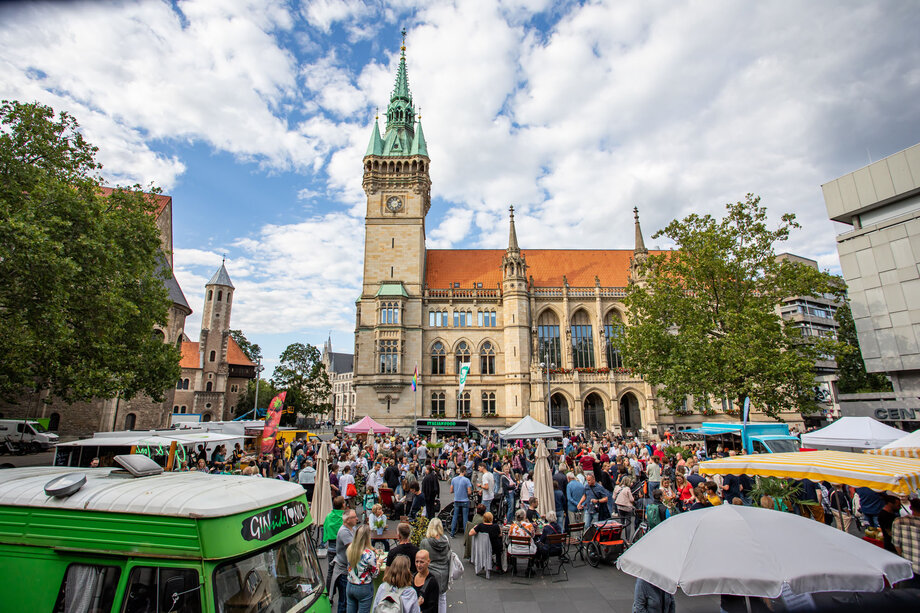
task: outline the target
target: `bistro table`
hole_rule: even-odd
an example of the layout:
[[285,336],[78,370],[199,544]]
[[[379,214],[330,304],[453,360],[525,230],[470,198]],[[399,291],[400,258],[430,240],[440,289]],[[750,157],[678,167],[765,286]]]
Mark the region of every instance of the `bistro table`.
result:
[[386,542],[391,540],[394,541],[398,540],[398,535],[396,527],[388,527],[383,530],[381,534],[378,534],[377,530],[371,530],[371,536],[372,546],[375,542],[379,542],[381,541]]

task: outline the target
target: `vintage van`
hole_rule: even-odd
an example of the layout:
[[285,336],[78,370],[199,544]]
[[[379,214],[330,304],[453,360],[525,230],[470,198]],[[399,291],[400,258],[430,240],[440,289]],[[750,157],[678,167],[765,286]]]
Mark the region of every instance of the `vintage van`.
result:
[[126,468],[75,469],[71,467],[35,467],[0,470],[0,574],[4,579],[2,610],[89,613],[141,613],[330,612],[330,606],[324,590],[323,575],[306,530],[312,521],[302,487],[278,480],[191,472],[166,473],[150,459],[139,455],[117,456],[117,462]]

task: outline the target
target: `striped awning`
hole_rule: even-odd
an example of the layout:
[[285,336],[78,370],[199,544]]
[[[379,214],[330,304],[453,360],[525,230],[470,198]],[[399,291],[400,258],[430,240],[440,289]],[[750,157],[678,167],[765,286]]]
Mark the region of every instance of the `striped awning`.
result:
[[849,485],[855,487],[868,487],[874,490],[905,494],[920,490],[920,460],[868,454],[833,451],[806,452],[742,455],[700,462],[700,474],[723,474],[772,476],[785,478],[804,479]]
[[878,455],[883,455],[906,458],[920,458],[920,448],[916,447],[895,447],[891,448],[884,448],[867,450],[863,453]]

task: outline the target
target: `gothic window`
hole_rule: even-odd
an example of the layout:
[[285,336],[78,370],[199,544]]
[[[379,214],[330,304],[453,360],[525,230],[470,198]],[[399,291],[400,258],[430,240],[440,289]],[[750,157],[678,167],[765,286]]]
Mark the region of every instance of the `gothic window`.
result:
[[215,351],[211,351],[209,355],[209,360],[210,362],[214,362],[216,357],[216,353]]
[[399,341],[395,340],[381,340],[379,343],[379,372],[383,374],[394,374],[398,372],[398,348]]
[[496,401],[494,392],[482,392],[482,415],[484,416],[496,414]]
[[457,345],[456,354],[456,371],[459,375],[460,369],[462,364],[470,364],[470,350],[466,342],[462,341]]
[[472,311],[454,311],[453,315],[454,321],[454,327],[472,327]]
[[429,311],[429,327],[448,327],[448,313],[445,311]]
[[445,417],[445,394],[442,392],[434,392],[431,396],[431,417]]
[[560,328],[557,317],[554,312],[547,310],[542,313],[538,320],[538,360],[550,364],[555,364],[557,368],[562,366],[560,347]]
[[206,391],[210,392],[213,388],[213,384],[210,380],[206,385]]
[[381,305],[380,316],[380,324],[399,324],[399,312],[400,308],[398,303],[385,303]]
[[573,366],[576,368],[594,368],[595,364],[592,329],[587,313],[581,309],[574,316],[571,329],[572,333]]
[[467,416],[471,415],[470,392],[464,392],[458,396],[457,401],[457,412],[458,416]]
[[442,342],[438,341],[432,346],[431,357],[431,374],[436,375],[441,375],[445,374],[446,351]]
[[607,363],[610,368],[621,368],[623,365],[621,353],[621,346],[624,331],[622,323],[621,324],[614,314],[605,326],[606,350]]
[[481,374],[495,374],[495,359],[494,350],[490,342],[487,341],[482,345],[480,353],[480,370]]

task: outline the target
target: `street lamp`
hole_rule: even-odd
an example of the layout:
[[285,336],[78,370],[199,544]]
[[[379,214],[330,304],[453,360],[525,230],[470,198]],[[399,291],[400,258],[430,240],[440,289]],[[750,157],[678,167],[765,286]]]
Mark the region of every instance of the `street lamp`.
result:
[[555,364],[549,362],[549,356],[548,351],[544,353],[544,362],[540,363],[541,368],[545,368],[546,378],[546,394],[545,401],[547,416],[547,424],[552,427],[551,401],[550,382],[550,369],[555,368]]
[[261,366],[261,356],[257,356],[256,375],[257,380],[255,393],[254,404],[253,417],[258,419],[257,409],[259,393],[260,374],[263,369]]

